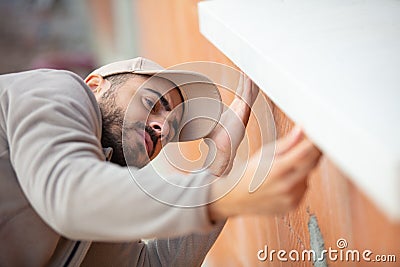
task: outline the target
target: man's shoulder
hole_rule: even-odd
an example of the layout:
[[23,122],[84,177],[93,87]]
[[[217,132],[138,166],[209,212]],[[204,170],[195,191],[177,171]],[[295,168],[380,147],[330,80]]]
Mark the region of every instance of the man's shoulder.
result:
[[[61,89],[66,86],[80,87],[82,88],[86,87],[85,82],[79,76],[72,72],[64,70],[42,69],[36,69],[38,70],[33,70],[14,73],[4,74],[0,76],[0,82],[2,88],[14,89],[15,86],[22,90],[26,90],[34,88],[47,88],[48,90],[53,89]],[[25,85],[30,87],[25,89]]]
[[36,77],[36,78],[43,77],[41,78],[48,77],[60,77],[71,78],[75,79],[82,80],[78,75],[72,72],[67,70],[45,69],[37,69],[33,70],[29,70],[17,72],[9,73],[5,73],[0,75],[0,79],[3,80],[20,80],[25,78],[29,78]]
[[48,109],[53,110],[68,109],[68,115],[81,116],[85,114],[92,119],[100,122],[101,114],[97,102],[92,92],[82,79],[74,73],[63,70],[40,69],[29,71],[0,75],[0,101],[3,107],[10,104],[21,105],[21,109],[32,111],[40,106],[47,105]]
[[0,75],[0,95],[6,92],[10,95],[28,97],[43,96],[67,101],[69,99],[75,99],[79,101],[89,102],[94,105],[98,105],[92,93],[81,77],[72,72],[64,70],[43,69],[39,69],[35,70]]

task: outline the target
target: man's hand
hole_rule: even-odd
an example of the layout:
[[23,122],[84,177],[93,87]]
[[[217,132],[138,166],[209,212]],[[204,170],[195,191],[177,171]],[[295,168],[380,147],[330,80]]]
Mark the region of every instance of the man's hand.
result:
[[233,159],[235,158],[237,150],[244,136],[246,127],[251,113],[251,108],[257,97],[259,90],[258,88],[246,75],[242,74],[239,81],[237,89],[235,93],[235,97],[228,109],[223,113],[218,126],[206,137],[205,141],[209,148],[208,157],[205,164],[209,164],[208,169],[213,175],[220,176],[229,173],[232,167]]
[[[319,160],[321,153],[308,139],[304,138],[303,134],[300,130],[296,129],[290,134],[277,142],[276,152],[273,164],[271,170],[263,184],[254,193],[249,193],[249,185],[256,171],[259,161],[258,155],[255,155],[251,158],[243,177],[233,190],[220,199],[214,202],[209,205],[209,211],[211,220],[216,221],[240,214],[258,214],[263,215],[280,213],[284,213],[297,206],[301,200],[307,188],[307,178],[311,170],[315,167]],[[212,188],[211,195],[212,199],[216,199],[224,194],[228,189],[232,187],[234,182],[229,175],[228,176],[217,180]]]

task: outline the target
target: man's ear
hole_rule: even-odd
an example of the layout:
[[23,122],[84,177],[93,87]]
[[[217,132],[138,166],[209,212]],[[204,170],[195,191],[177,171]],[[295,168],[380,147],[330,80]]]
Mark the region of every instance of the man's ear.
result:
[[103,78],[101,75],[97,74],[91,74],[85,79],[85,83],[87,84],[94,94],[100,94],[109,89],[110,85],[110,82]]

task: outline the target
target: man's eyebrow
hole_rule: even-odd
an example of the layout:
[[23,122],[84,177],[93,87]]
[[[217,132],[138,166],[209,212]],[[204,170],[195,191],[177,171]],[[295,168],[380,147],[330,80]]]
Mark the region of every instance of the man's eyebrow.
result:
[[149,91],[157,95],[160,100],[161,104],[162,104],[166,111],[171,111],[171,107],[169,103],[162,94],[157,91],[150,88],[144,88],[144,89]]

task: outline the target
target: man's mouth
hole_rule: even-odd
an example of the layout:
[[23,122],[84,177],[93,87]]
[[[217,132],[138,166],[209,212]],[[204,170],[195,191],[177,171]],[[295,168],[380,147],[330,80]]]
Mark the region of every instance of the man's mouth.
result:
[[147,152],[148,156],[151,157],[153,153],[154,148],[154,144],[151,137],[149,133],[145,130],[144,133],[144,137],[145,145]]
[[153,155],[155,151],[156,145],[158,142],[159,137],[154,129],[147,125],[138,122],[138,123],[135,124],[135,130],[136,132],[143,141],[143,145],[146,150],[148,156],[150,159]]

